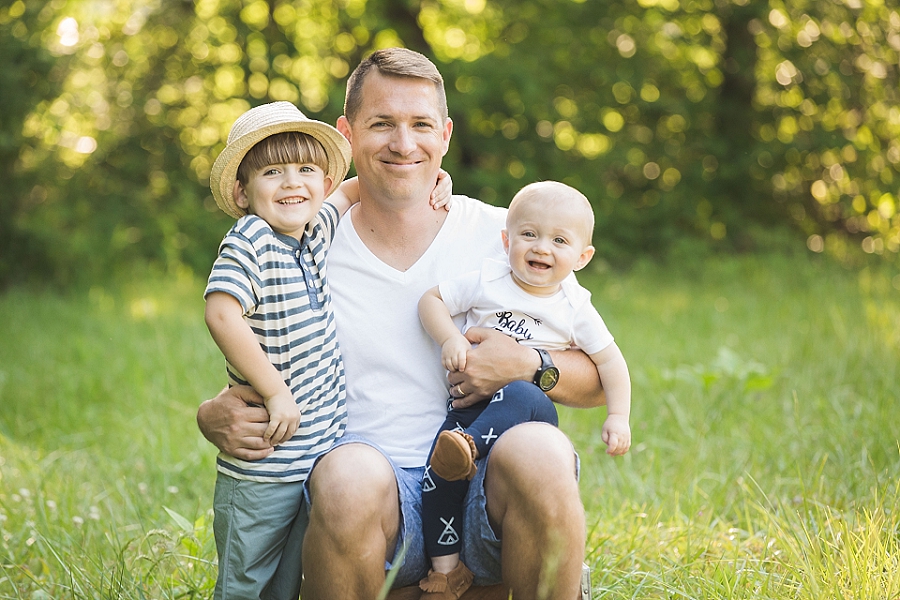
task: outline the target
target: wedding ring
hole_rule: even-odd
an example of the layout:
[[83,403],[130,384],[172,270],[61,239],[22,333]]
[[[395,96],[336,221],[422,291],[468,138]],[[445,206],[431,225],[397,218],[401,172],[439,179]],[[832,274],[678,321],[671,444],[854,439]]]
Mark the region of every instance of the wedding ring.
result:
[[458,384],[455,386],[457,391],[458,396],[456,397],[463,397],[466,395],[463,391],[461,387],[461,384]]

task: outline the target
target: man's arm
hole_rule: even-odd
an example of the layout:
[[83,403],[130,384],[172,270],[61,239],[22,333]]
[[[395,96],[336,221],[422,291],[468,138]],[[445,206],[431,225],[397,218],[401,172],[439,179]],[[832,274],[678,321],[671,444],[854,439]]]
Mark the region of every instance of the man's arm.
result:
[[223,390],[214,398],[207,400],[200,405],[197,415],[198,427],[205,438],[225,453],[243,460],[258,460],[270,455],[274,448],[263,439],[269,419],[266,409],[261,406],[249,406],[248,402],[261,403],[262,399],[250,386],[235,386]]
[[[447,375],[451,386],[460,385],[467,395],[453,402],[455,407],[465,407],[492,396],[499,389],[514,380],[532,380],[541,363],[538,353],[533,349],[521,345],[511,338],[500,332],[484,328],[472,328],[464,334],[474,347],[468,352],[465,372],[452,372]],[[578,350],[551,352],[552,359],[560,372],[559,382],[548,394],[554,401],[567,406],[579,408],[590,408],[604,405],[606,400],[597,368],[589,356]]]

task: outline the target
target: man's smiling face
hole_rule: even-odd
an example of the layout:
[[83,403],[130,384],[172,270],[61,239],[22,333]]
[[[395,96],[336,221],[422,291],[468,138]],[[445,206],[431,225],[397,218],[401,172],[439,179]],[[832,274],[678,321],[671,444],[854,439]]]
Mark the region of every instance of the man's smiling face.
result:
[[448,149],[453,123],[442,115],[434,83],[426,79],[386,76],[376,71],[367,75],[363,83],[360,109],[350,124],[343,116],[337,126],[351,141],[354,162],[359,179],[362,197],[377,198],[400,204],[427,200],[434,186],[442,158]]

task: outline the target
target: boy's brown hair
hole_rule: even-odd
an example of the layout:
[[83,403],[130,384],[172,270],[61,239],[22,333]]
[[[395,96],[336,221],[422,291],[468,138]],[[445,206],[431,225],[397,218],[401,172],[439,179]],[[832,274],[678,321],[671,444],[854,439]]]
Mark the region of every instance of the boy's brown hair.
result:
[[283,132],[265,138],[253,146],[243,158],[237,170],[237,179],[245,187],[251,175],[258,170],[268,165],[296,163],[303,164],[313,164],[328,172],[328,158],[324,148],[320,142],[308,134],[297,132]]

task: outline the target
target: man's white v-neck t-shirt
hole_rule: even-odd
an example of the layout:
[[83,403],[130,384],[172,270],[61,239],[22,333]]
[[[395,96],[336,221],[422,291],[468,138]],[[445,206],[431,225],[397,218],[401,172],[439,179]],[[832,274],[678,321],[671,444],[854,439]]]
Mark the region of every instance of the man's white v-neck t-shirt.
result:
[[403,272],[384,263],[372,253],[359,237],[353,225],[353,209],[341,220],[328,256],[328,277],[332,293],[335,319],[346,374],[348,422],[346,432],[360,435],[382,447],[400,467],[423,467],[435,434],[446,416],[448,392],[446,373],[440,361],[440,348],[426,333],[418,317],[417,304],[423,293],[443,281],[480,268],[485,257],[505,260],[500,231],[505,227],[506,209],[492,206],[464,196],[454,196],[452,207],[435,239],[414,265]]

